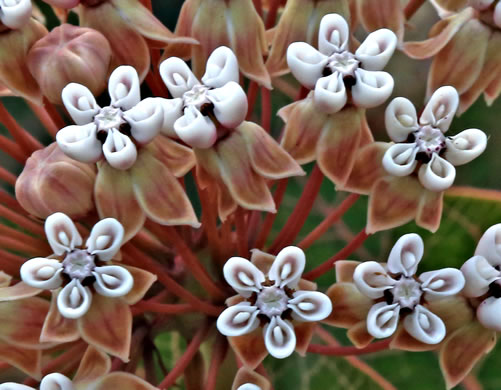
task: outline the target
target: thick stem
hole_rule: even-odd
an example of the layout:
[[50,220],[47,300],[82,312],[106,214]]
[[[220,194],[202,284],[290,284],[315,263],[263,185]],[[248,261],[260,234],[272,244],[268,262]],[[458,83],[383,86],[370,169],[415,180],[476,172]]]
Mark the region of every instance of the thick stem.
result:
[[265,24],[265,29],[267,30],[273,27],[275,24],[278,12],[278,9],[280,5],[281,1],[279,0],[272,0],[270,5],[269,8],[268,13],[266,17]]
[[133,315],[137,315],[144,312],[151,312],[156,313],[167,314],[171,315],[198,312],[195,308],[189,304],[168,304],[146,301],[142,300],[136,304],[131,308]]
[[32,232],[40,236],[45,236],[45,232],[43,226],[32,221],[26,217],[22,215],[18,214],[11,209],[3,205],[5,204],[0,204],[0,216],[3,217],[12,222],[27,230]]
[[26,155],[17,143],[6,137],[0,134],[0,150],[8,155],[21,164],[25,165],[24,164],[28,156]]
[[249,120],[252,116],[255,103],[257,96],[257,94],[259,87],[257,83],[253,81],[251,81],[248,88],[247,94],[248,106],[248,110],[246,118],[246,120]]
[[237,236],[237,244],[238,252],[240,256],[246,258],[248,254],[248,242],[247,229],[248,221],[246,222],[245,216],[245,212],[242,208],[238,207],[234,215],[235,219],[236,230]]
[[212,351],[211,360],[207,376],[207,382],[206,380],[205,390],[215,390],[217,382],[218,376],[220,373],[219,369],[221,365],[225,358],[228,348],[228,344],[225,337],[220,334],[218,334],[214,343]]
[[32,154],[35,150],[41,149],[43,146],[40,142],[24,129],[22,128],[12,116],[0,101],[0,121],[7,129],[13,138],[16,142],[23,150],[28,156]]
[[52,119],[52,120],[58,129],[61,129],[66,126],[66,123],[54,105],[45,97],[43,99],[43,104],[45,109],[47,113]]
[[33,112],[38,118],[45,128],[50,135],[55,138],[56,135],[59,130],[56,124],[52,118],[48,113],[46,109],[41,106],[28,102],[30,108]]
[[4,168],[2,167],[0,167],[0,180],[1,180],[13,186],[15,186],[15,185],[17,178],[16,176]]
[[386,340],[375,342],[363,348],[358,348],[354,346],[344,346],[328,345],[310,344],[308,348],[308,353],[314,353],[329,356],[343,356],[364,355],[388,349],[391,341],[391,339],[386,339]]
[[404,9],[404,15],[406,20],[408,20],[412,18],[412,17],[420,8],[425,2],[425,0],[410,0],[407,4]]

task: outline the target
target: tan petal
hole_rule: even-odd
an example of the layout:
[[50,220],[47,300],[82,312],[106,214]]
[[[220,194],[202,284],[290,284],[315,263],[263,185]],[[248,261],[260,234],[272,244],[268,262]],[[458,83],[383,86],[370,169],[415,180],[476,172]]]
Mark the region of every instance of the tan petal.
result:
[[152,143],[152,146],[157,150],[153,152],[156,158],[160,161],[177,177],[182,177],[192,169],[196,162],[193,151],[189,148],[179,143],[164,136],[157,136]]
[[41,351],[37,351],[14,346],[2,341],[0,343],[0,360],[12,365],[29,375],[35,378],[40,379],[42,375],[41,368],[42,355]]
[[231,390],[238,390],[242,385],[251,383],[257,386],[262,390],[271,390],[271,385],[269,381],[264,377],[255,372],[248,369],[248,368],[243,367],[238,370],[233,383]]
[[488,353],[494,346],[496,342],[496,333],[484,328],[477,322],[472,322],[457,330],[446,339],[440,351],[440,366],[448,388],[450,389],[460,383],[471,370],[481,357]]
[[441,318],[445,324],[449,335],[453,333],[457,329],[472,322],[475,317],[475,311],[469,303],[467,299],[459,295],[457,296],[453,296],[442,299],[430,301],[426,305],[430,310]]
[[335,262],[336,281],[339,283],[347,282],[345,283],[353,283],[353,276],[355,269],[361,262],[355,261],[345,260],[341,260]]
[[[250,259],[251,263],[255,265],[263,274],[267,275],[272,266],[276,256],[269,254],[258,249],[252,249],[251,252],[252,254]],[[299,287],[303,290],[305,288]]]
[[295,350],[302,356],[306,356],[307,350],[313,336],[317,324],[313,322],[306,322],[302,323],[294,323],[294,330],[296,338],[296,346]]
[[86,342],[114,356],[119,357],[124,363],[128,361],[131,340],[132,322],[132,317],[130,309],[127,303],[122,298],[110,298],[104,297],[98,294],[94,294],[92,305],[87,313],[83,317],[78,320],[78,325],[81,336]]
[[453,12],[457,12],[461,10],[468,5],[468,0],[433,0],[436,5],[437,5],[441,8],[447,11]]
[[264,341],[263,331],[261,327],[259,327],[251,333],[241,336],[227,338],[234,352],[246,367],[250,369],[255,369],[268,354]]
[[20,282],[12,286],[0,287],[0,302],[21,299],[38,295],[41,291],[40,289],[32,287],[23,282]]
[[424,190],[419,204],[417,213],[416,218],[416,224],[428,230],[433,233],[437,231],[440,225],[442,213],[443,203],[443,192],[435,192]]
[[102,376],[106,375],[111,370],[111,359],[103,352],[93,346],[89,346],[81,360],[76,374],[72,381],[79,384],[92,382]]
[[358,6],[358,16],[365,29],[368,31],[374,31],[381,28],[387,28],[393,31],[397,36],[399,41],[403,40],[404,30],[404,24],[405,20],[402,6],[400,0],[361,0],[356,2]]
[[390,348],[394,349],[398,349],[408,351],[414,351],[416,352],[433,350],[437,348],[437,344],[426,344],[419,341],[408,333],[403,326],[400,326],[395,333],[390,344]]
[[48,313],[43,324],[43,328],[40,335],[40,341],[54,343],[63,343],[78,340],[80,336],[77,325],[77,321],[72,319],[66,318],[61,315],[57,305],[57,299],[58,291],[53,291],[49,312]]
[[95,186],[95,191],[94,195],[98,212],[101,218],[110,217],[117,219],[123,226],[125,231],[124,242],[129,240],[142,228],[145,219],[145,215],[136,199],[133,189],[130,173],[126,171],[117,170],[105,163],[99,165]]
[[369,298],[362,294],[353,283],[340,283],[338,282],[329,288],[327,294],[332,302],[332,313],[323,322],[333,326],[339,327],[348,328],[362,321],[363,321],[365,327],[365,320],[370,309],[374,302]]
[[123,298],[129,305],[133,305],[143,298],[153,283],[157,280],[157,276],[151,273],[136,267],[120,265],[129,271],[132,276],[134,280],[134,284],[132,290],[125,296]]
[[122,372],[114,372],[108,375],[107,375],[97,382],[93,388],[96,390],[108,390],[112,389],[129,390],[155,390],[156,388],[137,376],[128,373]]
[[355,163],[355,158],[361,135],[365,110],[350,106],[345,108],[337,113],[330,115],[327,123],[325,123],[320,137],[316,147],[318,164],[324,175],[328,177],[335,185],[343,185],[347,180]]
[[347,335],[350,340],[356,347],[361,348],[365,347],[375,338],[368,333],[367,329],[366,320],[362,320],[348,329]]
[[368,219],[366,231],[371,233],[400,226],[410,221],[415,218],[417,213],[419,204],[422,196],[425,191],[415,177],[395,177],[387,176],[377,181],[372,190],[369,202]]

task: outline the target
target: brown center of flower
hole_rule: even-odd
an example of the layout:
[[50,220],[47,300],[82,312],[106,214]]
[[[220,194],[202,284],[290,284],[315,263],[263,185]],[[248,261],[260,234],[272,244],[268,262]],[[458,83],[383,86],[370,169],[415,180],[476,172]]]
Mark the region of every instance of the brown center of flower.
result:
[[265,287],[259,292],[257,296],[256,305],[259,309],[261,313],[271,318],[275,316],[280,316],[287,308],[289,298],[284,290],[278,287],[274,286]]
[[68,253],[62,263],[63,268],[63,272],[67,275],[72,279],[77,279],[81,281],[88,277],[92,276],[92,272],[95,267],[95,256],[90,254],[85,250],[76,249]]

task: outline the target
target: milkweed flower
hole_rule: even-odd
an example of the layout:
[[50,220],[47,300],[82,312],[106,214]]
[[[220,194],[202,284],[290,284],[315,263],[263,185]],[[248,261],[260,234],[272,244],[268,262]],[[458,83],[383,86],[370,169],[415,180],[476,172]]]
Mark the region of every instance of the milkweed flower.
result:
[[[238,295],[226,301],[229,306],[218,318],[217,323],[218,330],[223,334],[230,337],[230,343],[235,351],[249,368],[255,368],[268,353],[277,358],[282,359],[291,355],[295,349],[302,350],[309,342],[311,332],[303,330],[310,328],[312,323],[325,319],[331,313],[331,303],[327,296],[314,290],[316,286],[300,279],[305,265],[305,256],[302,250],[296,247],[288,247],[283,249],[274,257],[255,250],[250,261],[240,257],[230,258],[224,266],[223,271],[226,280]],[[295,329],[302,329],[298,334],[301,340],[296,338]],[[264,327],[260,336],[258,327]]]
[[393,31],[382,29],[371,33],[355,52],[349,50],[350,38],[349,26],[342,16],[335,14],[328,14],[322,18],[319,29],[318,50],[303,42],[293,42],[287,50],[287,62],[294,76],[304,87],[314,90],[304,99],[280,109],[279,114],[286,124],[281,145],[302,165],[316,159],[322,172],[337,185],[341,185],[346,181],[354,162],[354,155],[359,146],[373,140],[365,120],[365,109],[380,105],[392,94],[394,82],[391,75],[382,70],[391,57],[396,47],[397,39]]
[[271,390],[271,384],[266,378],[259,374],[244,367],[241,367],[238,371],[233,382],[231,390]]
[[238,83],[238,62],[233,52],[228,47],[220,47],[213,52],[207,62],[206,72],[201,83],[181,59],[172,56],[160,64],[160,73],[165,84],[174,98],[169,100],[164,100],[163,107],[164,112],[163,133],[170,137],[179,138],[193,148],[197,162],[197,180],[202,188],[217,188],[219,216],[223,220],[236,209],[237,204],[248,209],[275,212],[275,206],[265,179],[276,179],[305,174],[302,170],[265,130],[256,124],[244,120],[247,113],[247,101],[245,93]]

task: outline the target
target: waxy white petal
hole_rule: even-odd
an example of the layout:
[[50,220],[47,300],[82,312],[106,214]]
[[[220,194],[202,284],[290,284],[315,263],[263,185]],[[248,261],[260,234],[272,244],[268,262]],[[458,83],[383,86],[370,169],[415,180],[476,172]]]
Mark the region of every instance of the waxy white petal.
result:
[[23,264],[20,269],[20,274],[22,281],[30,286],[35,288],[52,290],[60,287],[62,283],[61,273],[63,269],[61,264],[58,260],[45,258],[33,258]]
[[0,0],[0,21],[6,26],[12,29],[18,29],[22,28],[26,24],[27,24],[32,14],[32,7],[31,0]]
[[381,302],[372,306],[367,316],[367,332],[376,338],[385,338],[391,336],[395,331],[398,325],[400,308],[399,304],[393,304],[389,305],[385,302]]
[[291,288],[296,288],[299,281],[304,270],[306,260],[304,252],[299,248],[292,245],[281,250],[277,255],[273,262],[268,274],[270,280],[275,281],[275,285],[280,286],[282,289],[285,285]]
[[436,90],[431,97],[419,119],[420,125],[430,125],[439,129],[444,133],[448,130],[457,110],[459,102],[459,96],[455,88],[450,86],[444,86]]
[[340,14],[326,14],[321,20],[319,30],[318,43],[318,47],[321,53],[328,56],[332,55],[332,54],[348,50],[349,38],[349,26],[345,19]]
[[48,375],[43,378],[40,384],[40,390],[74,390],[75,388],[70,379],[63,375],[58,373],[54,373]]
[[392,76],[388,73],[380,71],[367,71],[359,68],[355,72],[356,83],[352,88],[352,98],[355,105],[364,108],[371,108],[380,105],[386,101],[393,91],[394,83]]
[[332,114],[341,110],[345,105],[347,101],[347,95],[345,86],[342,75],[337,72],[329,76],[320,78],[315,85],[314,99],[314,103],[317,109],[328,114]]
[[407,98],[398,97],[393,99],[387,107],[385,113],[385,124],[389,137],[396,142],[403,142],[407,140],[410,134],[419,128],[417,121],[417,115],[415,107]]
[[418,174],[421,184],[427,189],[434,192],[441,192],[451,187],[455,179],[456,171],[453,165],[446,160],[435,153],[431,158],[430,162],[421,166]]
[[497,224],[490,227],[482,236],[478,243],[475,251],[475,255],[480,255],[486,258],[489,263],[494,266],[501,265],[501,224]]
[[243,302],[236,305],[228,307],[219,316],[217,320],[217,327],[220,333],[226,336],[239,336],[250,333],[258,327],[260,322],[257,316],[259,312],[258,308],[249,304],[248,302]]
[[131,134],[135,141],[143,145],[153,140],[156,135],[158,135],[162,127],[164,119],[164,112],[161,104],[159,100],[164,100],[160,98],[148,98],[143,100],[131,109],[124,113],[124,118],[129,124],[131,128]]
[[134,164],[137,158],[137,151],[136,147],[130,138],[126,135],[115,129],[111,129],[105,142],[102,147],[103,153],[108,163],[114,168],[121,170],[127,170]]
[[497,331],[501,331],[501,299],[491,296],[484,300],[478,307],[476,312],[478,321],[485,327]]
[[435,298],[440,298],[457,294],[465,287],[465,279],[460,270],[452,268],[445,268],[439,270],[426,272],[420,275],[418,279],[421,281],[421,288],[426,294],[426,299]]
[[390,29],[380,29],[369,34],[362,44],[358,48],[355,53],[356,58],[361,62],[361,68],[372,71],[378,71],[383,69],[389,61],[395,50],[397,43],[397,37]]
[[91,290],[87,287],[83,287],[78,280],[74,279],[59,292],[57,299],[57,306],[60,313],[64,318],[75,319],[82,317],[89,310],[92,300]]
[[[254,384],[247,383],[238,387],[237,390],[263,390],[260,387]],[[1,387],[0,390],[2,390]]]
[[115,107],[120,108],[124,111],[130,109],[140,102],[140,84],[137,72],[133,66],[123,65],[116,68],[109,77],[108,90],[111,100],[111,105]]
[[483,256],[477,255],[466,261],[461,268],[461,271],[465,279],[465,285],[463,290],[463,294],[468,297],[479,297],[488,292],[490,284],[495,281],[501,279],[501,272],[492,266]]
[[62,93],[62,100],[65,107],[75,123],[78,125],[86,125],[93,121],[95,115],[99,112],[100,108],[97,103],[91,91],[86,87],[80,84],[74,83],[70,83],[63,88]]
[[130,272],[126,268],[115,265],[107,266],[96,267],[93,272],[93,274],[96,278],[96,282],[94,284],[94,290],[101,295],[109,297],[119,297],[124,296],[130,292],[134,284],[134,280]]
[[160,74],[163,81],[169,90],[173,98],[180,98],[186,92],[192,89],[196,85],[200,83],[186,63],[178,57],[171,57],[160,63]]
[[86,163],[94,163],[98,161],[102,158],[102,145],[96,135],[96,126],[93,122],[85,125],[71,125],[59,130],[56,136],[56,140],[60,149],[68,156],[78,161]]
[[206,71],[202,79],[204,85],[214,88],[219,88],[224,86],[231,81],[238,83],[239,81],[239,72],[238,61],[235,55],[231,49],[225,46],[220,46],[213,51],[207,60]]
[[242,296],[247,298],[251,296],[253,292],[259,292],[261,289],[261,283],[265,282],[265,277],[261,271],[256,266],[246,259],[239,257],[231,257],[225,264],[223,268],[223,274],[228,284],[237,292]]
[[267,351],[274,357],[280,359],[286,358],[292,354],[296,345],[296,338],[293,326],[289,321],[281,319],[280,317],[273,317],[268,325],[267,323],[264,329],[264,339]]
[[446,139],[447,148],[444,155],[445,159],[455,166],[466,164],[482,154],[486,148],[487,144],[487,136],[483,131],[476,129],[467,129],[454,136]]
[[163,114],[163,120],[161,126],[161,133],[169,137],[174,138],[178,138],[178,137],[174,129],[174,124],[176,120],[183,116],[183,100],[180,98],[169,99],[157,98],[162,108]]
[[414,172],[417,165],[416,154],[417,156],[418,149],[415,143],[398,143],[391,146],[385,153],[382,160],[383,166],[388,173],[395,176],[407,176]]
[[109,261],[116,255],[119,250],[123,240],[124,234],[124,229],[121,223],[117,220],[113,218],[108,218],[101,220],[94,225],[86,242],[87,250],[92,254],[97,256],[100,261]]
[[46,219],[44,228],[50,246],[55,254],[60,256],[66,252],[69,252],[83,243],[82,239],[73,221],[65,214],[59,212],[51,215]]
[[410,233],[399,238],[393,247],[388,258],[387,267],[389,271],[395,274],[402,274],[409,277],[415,274],[419,263],[422,258],[424,251],[424,246],[423,241],[419,235],[414,233]]
[[225,127],[231,129],[237,127],[244,121],[247,114],[248,104],[247,97],[241,86],[237,82],[230,81],[222,87],[207,91],[207,96],[214,106],[214,114],[217,120]]
[[8,383],[4,383],[0,384],[0,390],[35,390],[34,388],[20,384],[15,383],[11,382],[6,382]]
[[194,106],[188,106],[184,111],[184,115],[175,121],[174,125],[174,129],[178,137],[191,147],[205,149],[212,147],[217,139],[217,132],[216,127],[210,118],[210,117],[202,115]]
[[287,50],[287,62],[290,69],[295,78],[304,86],[309,89],[313,89],[318,79],[322,78],[322,73],[328,61],[327,57],[305,42],[295,42],[290,44]]
[[374,261],[368,261],[359,264],[355,269],[353,276],[354,282],[360,292],[368,297],[372,299],[377,299],[384,296],[384,291],[392,288],[396,281],[392,277],[388,275],[386,269],[381,264]]
[[404,322],[404,327],[408,333],[416,339],[426,344],[438,344],[443,340],[446,334],[446,329],[442,320],[436,315],[421,305],[417,305],[414,310],[413,313],[405,317]]
[[496,26],[500,28],[501,28],[501,4],[499,1],[494,8],[493,16],[493,20]]
[[297,291],[293,293],[293,298],[288,303],[288,307],[293,310],[292,317],[295,320],[303,322],[313,322],[320,321],[328,317],[332,310],[332,303],[328,296],[318,291]]

